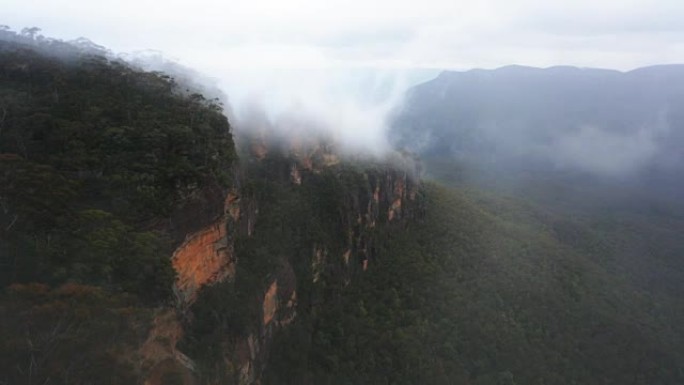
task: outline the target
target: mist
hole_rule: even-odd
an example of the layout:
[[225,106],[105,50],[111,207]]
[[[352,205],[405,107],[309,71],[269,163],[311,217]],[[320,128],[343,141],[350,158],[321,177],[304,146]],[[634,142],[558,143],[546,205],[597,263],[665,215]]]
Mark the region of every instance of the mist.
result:
[[576,170],[604,177],[628,177],[658,167],[678,170],[681,158],[669,137],[672,133],[670,110],[677,105],[681,86],[669,80],[684,78],[677,66],[648,68],[624,73],[618,71],[554,67],[544,70],[518,66],[504,67],[494,71],[445,72],[433,80],[437,70],[409,68],[351,67],[320,58],[309,68],[263,63],[252,68],[214,62],[197,70],[157,49],[117,53],[82,37],[68,42],[42,36],[39,29],[26,28],[19,34],[4,27],[2,38],[26,43],[48,54],[67,58],[87,54],[101,55],[113,60],[121,60],[143,70],[164,72],[175,78],[183,92],[203,94],[207,98],[220,101],[239,139],[251,135],[261,136],[274,143],[283,143],[294,138],[312,143],[316,140],[332,143],[344,155],[384,157],[399,147],[429,157],[447,152],[459,159],[479,163],[483,166],[498,165],[533,168],[545,163],[558,170]]
[[[684,56],[681,43],[684,32],[676,21],[684,17],[684,10],[677,1],[659,0],[656,4],[642,0],[595,2],[582,0],[552,3],[529,0],[513,3],[500,0],[490,0],[478,3],[431,0],[419,4],[409,1],[389,2],[335,1],[324,4],[307,0],[286,3],[265,1],[231,4],[210,0],[201,0],[190,5],[183,2],[167,2],[162,9],[153,1],[106,1],[93,4],[86,2],[40,1],[28,2],[11,0],[5,7],[3,22],[16,29],[34,25],[44,29],[44,34],[68,41],[84,36],[144,68],[169,72],[206,93],[221,100],[236,130],[250,125],[243,111],[258,108],[263,110],[277,130],[282,116],[296,115],[336,139],[346,149],[374,154],[385,153],[390,147],[387,141],[387,115],[399,103],[406,89],[430,78],[442,69],[492,68],[514,63],[542,66],[559,64],[624,69],[654,64],[681,62]],[[169,62],[194,71],[175,72]],[[569,149],[577,139],[568,138],[561,148]],[[616,168],[607,164],[605,170]]]
[[426,157],[449,158],[477,165],[481,168],[525,172],[575,172],[619,180],[636,178],[646,173],[671,172],[684,168],[679,151],[682,145],[681,128],[684,122],[678,112],[683,104],[684,66],[654,66],[627,72],[597,69],[566,67],[539,68],[516,66],[509,66],[494,70],[475,70],[463,72],[444,72],[438,78],[410,89],[404,108],[399,110],[393,118],[392,139],[395,146],[407,148]]
[[234,126],[238,131],[254,125],[250,121],[256,110],[261,110],[269,121],[268,126],[279,136],[312,130],[331,139],[345,152],[381,156],[391,150],[387,138],[387,114],[401,99],[412,75],[402,71],[386,71],[371,69],[311,69],[305,70],[281,69],[275,70],[226,71],[220,77],[220,85],[229,96],[234,116]]
[[659,151],[655,136],[657,130],[645,128],[628,135],[615,133],[590,126],[584,126],[575,132],[559,137],[553,145],[545,149],[547,156],[554,160],[557,166],[565,168],[574,168],[604,176],[621,176],[641,170],[652,161]]
[[468,384],[591,383],[684,384],[684,180],[684,64],[684,34],[683,0],[421,0],[308,0],[227,2],[218,0],[97,0],[5,0],[0,28],[0,228],[0,351],[0,383],[178,383],[302,384],[337,383]]
[[121,53],[116,56],[144,70],[162,72],[173,76],[182,86],[211,98],[219,99],[238,136],[266,134],[270,141],[281,142],[290,137],[311,136],[334,143],[338,151],[345,155],[383,157],[393,150],[388,138],[389,122],[389,113],[403,102],[405,93],[409,87],[430,79],[437,74],[437,70],[425,69],[345,68],[341,67],[311,68],[238,68],[213,66],[202,72],[184,65],[156,50],[146,50],[130,53]]

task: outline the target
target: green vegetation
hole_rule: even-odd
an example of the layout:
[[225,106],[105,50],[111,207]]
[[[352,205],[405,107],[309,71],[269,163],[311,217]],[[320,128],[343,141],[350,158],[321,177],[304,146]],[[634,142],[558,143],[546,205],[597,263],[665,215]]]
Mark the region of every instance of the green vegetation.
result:
[[[569,184],[563,179],[539,180],[524,186],[474,182],[465,165],[455,171],[451,160],[432,172],[453,186],[427,183],[418,198],[425,214],[405,223],[387,223],[386,215],[377,215],[377,227],[357,226],[358,214],[366,211],[373,192],[369,180],[388,173],[373,166],[341,164],[315,173],[304,173],[301,186],[289,180],[292,159],[272,153],[264,161],[247,161],[239,192],[242,202],[259,208],[249,236],[241,221],[232,235],[239,260],[235,279],[201,289],[196,302],[183,312],[184,338],[178,347],[194,361],[198,383],[235,383],[239,375],[228,353],[249,334],[260,336],[264,290],[277,278],[279,294],[297,291],[297,316],[286,328],[275,329],[266,367],[263,384],[684,384],[684,301],[682,296],[684,216],[678,205],[657,201],[634,202],[612,190],[585,190],[593,183]],[[39,44],[30,31],[16,43],[0,42],[0,287],[0,384],[129,384],[141,381],[140,357],[136,353],[149,332],[152,308],[168,302],[174,274],[169,259],[174,246],[208,213],[213,218],[221,211],[207,200],[230,185],[236,156],[229,125],[218,104],[197,94],[180,92],[174,80],[161,74],[139,72],[125,64],[73,48],[72,57],[36,53]],[[352,239],[359,240],[349,265],[342,259]],[[167,383],[183,382],[181,374],[171,371],[160,376]],[[367,271],[362,271],[362,247],[372,259]],[[311,263],[317,251],[326,256],[323,264]],[[374,213],[387,213],[386,201]]]
[[1,295],[0,321],[0,383],[7,384],[100,384],[115,385],[136,383],[135,366],[139,364],[131,354],[144,340],[147,325],[152,314],[150,310],[141,306],[135,297],[123,294],[114,295],[98,287],[69,283],[53,289],[41,284],[12,285]]
[[[132,384],[140,381],[140,363],[136,352],[148,334],[153,306],[170,303],[174,272],[169,258],[175,245],[200,221],[187,214],[213,191],[221,191],[230,185],[236,156],[229,125],[216,101],[206,100],[200,95],[181,92],[174,80],[162,74],[141,72],[125,64],[64,43],[25,36],[14,42],[0,41],[0,289],[0,384]],[[223,205],[221,196],[215,204]]]
[[[381,258],[356,283],[341,290],[341,295],[316,309],[316,314],[302,314],[293,325],[278,336],[265,382],[271,384],[574,384],[675,384],[684,381],[681,322],[684,318],[682,299],[651,287],[636,285],[618,258],[630,248],[616,243],[615,234],[595,229],[583,222],[555,215],[519,200],[499,197],[479,190],[475,193],[428,184],[426,188],[427,210],[425,218],[402,233],[393,235],[380,254]],[[622,234],[623,241],[635,234]]]
[[[361,196],[371,196],[370,184],[364,177],[364,169],[343,165],[324,170],[319,174],[306,174],[304,183],[295,186],[289,179],[289,169],[292,159],[273,153],[264,160],[247,164],[245,172],[249,175],[242,189],[244,199],[258,202],[259,212],[253,234],[240,234],[236,239],[235,251],[239,258],[235,280],[203,288],[197,300],[190,309],[190,321],[186,326],[186,337],[181,347],[202,368],[197,372],[204,383],[218,377],[227,383],[238,380],[233,368],[227,368],[225,360],[226,348],[251,334],[258,336],[262,325],[262,303],[265,289],[276,278],[281,290],[297,290],[297,314],[310,314],[312,308],[325,308],[330,301],[339,301],[344,280],[350,272],[360,270],[361,260],[351,261],[353,267],[346,266],[341,257],[348,246],[347,232],[350,222],[355,222],[358,209],[354,200]],[[326,255],[336,256],[320,266],[320,282],[313,284],[312,257],[315,245],[325,250]],[[277,365],[288,363],[287,356],[279,354],[273,357]]]
[[186,95],[179,93],[173,79],[160,74],[139,72],[123,63],[100,56],[61,59],[38,53],[29,45],[0,42],[0,204],[0,263],[3,267],[0,283],[40,281],[55,284],[71,280],[135,293],[148,300],[161,301],[169,296],[173,274],[169,261],[172,241],[165,221],[200,189],[228,185],[235,154],[229,126],[218,105],[197,94]]

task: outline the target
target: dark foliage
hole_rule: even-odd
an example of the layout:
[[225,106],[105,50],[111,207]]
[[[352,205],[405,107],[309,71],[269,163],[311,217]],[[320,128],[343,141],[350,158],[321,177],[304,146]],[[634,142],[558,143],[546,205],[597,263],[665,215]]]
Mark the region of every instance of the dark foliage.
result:
[[35,51],[47,43],[21,35],[18,42],[0,42],[0,226],[0,262],[3,266],[0,283],[4,286],[12,282],[42,281],[54,284],[66,281],[76,281],[134,293],[152,301],[166,300],[170,292],[173,275],[169,260],[172,245],[162,222],[197,191],[209,186],[227,186],[235,154],[229,125],[219,105],[196,94],[182,95],[172,79],[161,74],[139,72],[121,62],[94,55],[73,46],[82,55],[65,58]]
[[136,383],[135,367],[137,363],[131,353],[144,339],[151,312],[139,304],[135,297],[124,295],[114,295],[98,287],[73,284],[66,284],[51,290],[48,286],[39,284],[14,284],[1,295],[0,319],[0,384],[108,384],[115,385]]
[[302,313],[295,323],[277,337],[265,383],[276,384],[676,384],[684,381],[681,321],[683,317],[681,300],[673,294],[634,284],[615,264],[615,259],[627,250],[611,242],[629,236],[596,231],[584,223],[557,217],[515,200],[498,198],[484,192],[473,194],[433,186],[427,186],[427,211],[425,219],[409,231],[394,235],[380,253],[383,258],[356,282],[344,288],[313,313]]

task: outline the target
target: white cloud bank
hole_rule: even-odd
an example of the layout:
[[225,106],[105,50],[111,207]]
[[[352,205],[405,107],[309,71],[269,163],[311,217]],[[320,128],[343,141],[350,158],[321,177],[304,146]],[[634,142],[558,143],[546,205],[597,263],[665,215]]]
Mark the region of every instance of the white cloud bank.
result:
[[[213,0],[97,0],[4,0],[0,22],[17,29],[28,26],[40,26],[46,35],[69,40],[82,35],[117,52],[131,52],[148,49],[160,50],[167,56],[217,79],[233,101],[259,98],[270,111],[281,112],[299,108],[339,126],[341,137],[372,147],[381,147],[385,115],[405,86],[422,79],[409,71],[418,68],[447,69],[492,68],[515,63],[543,67],[557,64],[625,69],[654,64],[684,62],[684,1],[678,0],[484,0],[480,1],[462,0],[261,0],[239,1]],[[374,90],[367,87],[379,83],[385,84]]]
[[16,28],[35,25],[41,26],[51,36],[68,38],[86,36],[117,51],[129,51],[152,48],[159,49],[199,69],[290,68],[354,67],[449,68],[494,67],[513,63],[540,66],[561,64],[628,69],[649,64],[682,61],[684,54],[684,2],[677,0],[570,0],[550,1],[528,0],[455,0],[378,0],[374,1],[350,0],[261,0],[245,1],[205,0],[187,1],[127,0],[72,1],[58,0],[4,0],[2,22]]

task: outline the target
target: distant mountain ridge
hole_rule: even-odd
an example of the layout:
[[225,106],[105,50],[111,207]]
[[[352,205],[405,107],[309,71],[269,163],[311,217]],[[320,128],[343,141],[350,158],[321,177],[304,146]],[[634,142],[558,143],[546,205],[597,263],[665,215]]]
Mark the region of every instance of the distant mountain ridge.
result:
[[560,189],[545,182],[543,191],[553,204],[546,205],[538,199],[513,199],[481,190],[454,189],[418,179],[420,165],[404,153],[373,160],[338,152],[334,138],[314,135],[306,121],[281,119],[282,128],[256,116],[251,125],[234,132],[218,101],[189,90],[181,68],[172,64],[165,67],[182,76],[141,71],[125,62],[68,48],[63,52],[57,40],[40,50],[35,28],[26,30],[20,41],[0,41],[0,311],[0,384],[103,385],[137,384],[156,385],[472,384],[684,384],[684,262],[684,218],[665,205],[606,211],[602,201],[593,202],[602,209],[577,217],[577,204],[559,210]]
[[434,79],[414,87],[407,92],[404,105],[392,120],[391,137],[396,146],[407,148],[424,156],[452,156],[477,162],[518,163],[541,165],[607,174],[625,174],[651,169],[679,169],[684,162],[679,150],[684,141],[684,65],[660,65],[623,72],[612,70],[558,66],[544,69],[520,66],[508,66],[493,70],[476,69],[464,72],[445,71]]
[[[351,160],[311,135],[277,137],[266,129],[253,138],[241,131],[245,149],[236,147],[231,126],[218,100],[193,92],[192,75],[172,63],[160,63],[178,76],[142,71],[124,61],[90,52],[57,40],[35,38],[36,28],[19,35],[0,29],[0,267],[0,384],[54,383],[59,384],[260,384],[270,361],[289,362],[281,356],[270,357],[271,350],[284,349],[278,339],[292,323],[296,333],[309,330],[294,353],[304,358],[327,338],[325,331],[312,335],[320,313],[371,270],[393,256],[384,250],[422,215],[421,183],[409,172],[395,167],[394,160],[381,161]],[[296,384],[322,383],[308,377],[308,367],[292,368]]]

